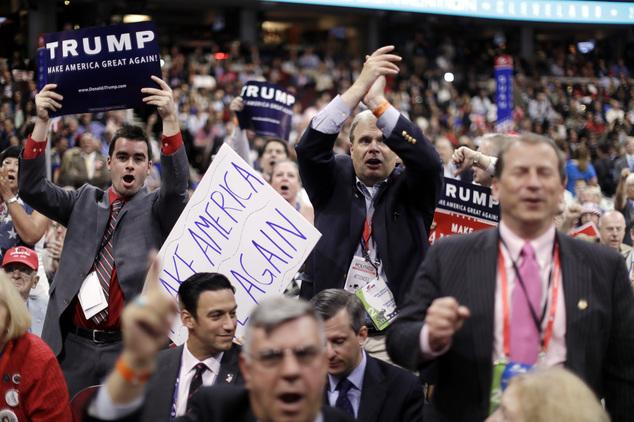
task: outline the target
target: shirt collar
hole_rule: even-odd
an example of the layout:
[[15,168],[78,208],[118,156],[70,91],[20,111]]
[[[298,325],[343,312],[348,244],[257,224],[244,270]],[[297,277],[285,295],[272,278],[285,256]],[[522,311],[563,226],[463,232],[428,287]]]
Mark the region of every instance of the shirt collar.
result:
[[118,197],[114,192],[112,188],[111,188],[108,190],[109,194],[109,203],[111,207],[113,203],[116,199],[120,199],[124,201],[124,203],[127,203],[130,198],[128,198]]
[[[547,231],[537,238],[533,239],[529,242],[535,251],[536,258],[541,268],[552,259],[552,254],[555,238],[555,228],[552,224]],[[516,262],[518,261],[522,249],[526,241],[518,236],[501,220],[499,227],[500,236],[504,242],[512,259]]]
[[[352,383],[354,387],[361,391],[363,383],[365,371],[367,364],[367,359],[365,351],[362,348],[362,359],[358,366],[346,377]],[[338,384],[341,380],[341,378],[335,377],[329,374],[328,373],[329,383],[329,388],[331,392],[334,392]]]
[[185,373],[192,371],[199,362],[203,363],[217,376],[219,373],[220,368],[220,364],[224,351],[214,356],[212,356],[200,362],[189,350],[186,341],[184,345],[181,362],[181,368],[185,369]]

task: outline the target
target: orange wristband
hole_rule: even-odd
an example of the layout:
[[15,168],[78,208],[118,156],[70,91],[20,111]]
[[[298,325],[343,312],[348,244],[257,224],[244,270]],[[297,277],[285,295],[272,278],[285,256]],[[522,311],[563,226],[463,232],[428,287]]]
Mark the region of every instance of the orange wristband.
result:
[[384,100],[378,107],[374,109],[373,113],[376,118],[378,119],[391,105],[388,100]]
[[152,372],[137,372],[128,366],[121,356],[117,360],[115,368],[124,379],[128,382],[134,385],[139,385],[145,383],[149,378],[152,374]]

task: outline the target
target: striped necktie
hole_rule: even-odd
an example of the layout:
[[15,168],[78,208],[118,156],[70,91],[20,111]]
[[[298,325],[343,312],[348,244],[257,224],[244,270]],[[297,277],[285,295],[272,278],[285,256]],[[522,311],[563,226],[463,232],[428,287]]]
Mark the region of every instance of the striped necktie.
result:
[[204,363],[200,362],[195,366],[195,373],[190,384],[188,399],[186,407],[186,413],[191,412],[192,408],[192,404],[191,399],[194,394],[202,387],[203,381],[203,374],[208,368]]
[[[116,199],[112,204],[110,218],[104,236],[101,247],[95,267],[98,279],[103,290],[107,301],[109,300],[109,289],[115,265],[114,258],[112,238],[116,221],[119,213],[124,204],[123,199]],[[108,308],[106,308],[91,318],[97,324],[104,321],[108,315]]]

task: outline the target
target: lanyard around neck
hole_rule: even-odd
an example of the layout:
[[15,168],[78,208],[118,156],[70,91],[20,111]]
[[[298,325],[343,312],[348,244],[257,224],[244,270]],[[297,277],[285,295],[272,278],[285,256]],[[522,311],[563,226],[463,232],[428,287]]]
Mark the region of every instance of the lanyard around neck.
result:
[[[538,330],[541,334],[541,338],[540,353],[546,353],[548,349],[554,325],[554,318],[557,306],[557,299],[559,287],[559,281],[561,277],[561,266],[559,254],[559,246],[556,240],[553,250],[553,266],[549,278],[549,288],[552,283],[551,304],[548,316],[548,323],[546,328],[542,334],[541,326],[538,321]],[[501,284],[503,308],[504,332],[504,356],[510,356],[510,319],[507,275],[501,246],[503,242],[498,246],[498,269],[501,280]],[[545,315],[547,300],[542,315],[542,322]],[[517,274],[518,271],[514,261],[513,264]],[[522,278],[518,276],[518,281]]]

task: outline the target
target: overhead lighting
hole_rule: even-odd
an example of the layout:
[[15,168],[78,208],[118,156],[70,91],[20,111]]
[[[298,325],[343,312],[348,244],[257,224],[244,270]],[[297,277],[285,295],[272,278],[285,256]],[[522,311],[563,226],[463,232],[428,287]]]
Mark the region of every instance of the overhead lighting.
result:
[[131,23],[147,21],[151,20],[151,17],[148,15],[133,14],[129,14],[124,16],[123,21],[125,23]]

